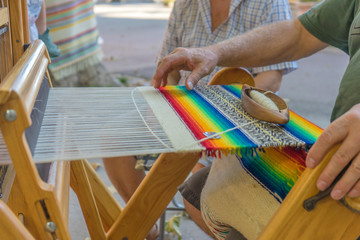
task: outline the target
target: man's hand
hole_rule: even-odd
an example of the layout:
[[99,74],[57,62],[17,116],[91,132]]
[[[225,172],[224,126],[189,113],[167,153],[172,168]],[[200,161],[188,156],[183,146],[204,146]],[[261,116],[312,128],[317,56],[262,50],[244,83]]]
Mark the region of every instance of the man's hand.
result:
[[317,184],[318,189],[322,191],[329,187],[336,177],[348,164],[352,160],[353,160],[346,172],[336,184],[331,193],[331,197],[337,201],[346,195],[350,197],[356,197],[360,196],[360,113],[360,104],[358,104],[353,107],[349,111],[329,125],[320,136],[309,152],[306,161],[306,167],[313,168],[319,164],[319,163],[330,149],[335,145],[340,143],[341,144],[339,148],[330,160],[328,164],[320,175]]
[[190,90],[194,87],[201,78],[207,75],[213,71],[218,61],[218,58],[216,54],[208,48],[192,48],[188,49],[184,48],[177,48],[171,53],[167,56],[162,59],[158,65],[157,69],[153,78],[152,85],[157,88],[161,86],[167,86],[167,78],[169,73],[175,70],[186,70],[191,72],[185,83],[187,88]]

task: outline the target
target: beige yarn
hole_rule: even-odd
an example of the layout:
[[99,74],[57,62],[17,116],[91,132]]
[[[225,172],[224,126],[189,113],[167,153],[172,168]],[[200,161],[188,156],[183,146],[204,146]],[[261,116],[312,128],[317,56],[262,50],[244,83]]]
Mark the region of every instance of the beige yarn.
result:
[[239,162],[235,155],[231,155],[223,158],[216,158],[213,163],[206,183],[201,194],[201,210],[206,223],[215,234],[218,239],[225,239],[216,229],[215,225],[221,223],[226,224],[234,228],[243,234],[249,240],[257,238],[280,205],[280,203],[262,186],[249,175]]

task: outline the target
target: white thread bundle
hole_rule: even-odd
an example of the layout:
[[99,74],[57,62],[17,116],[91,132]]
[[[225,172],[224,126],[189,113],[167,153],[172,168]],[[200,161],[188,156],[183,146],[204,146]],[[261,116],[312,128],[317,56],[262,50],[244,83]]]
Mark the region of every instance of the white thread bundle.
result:
[[[46,111],[35,150],[34,159],[37,162],[42,162],[60,160],[72,160],[82,158],[95,158],[136,155],[167,152],[174,152],[172,145],[146,102],[138,92],[132,92],[134,88],[55,88],[50,90]],[[136,103],[136,107],[132,98],[132,93]]]
[[259,92],[260,91],[252,90],[249,93],[250,97],[256,102],[262,106],[269,109],[276,111],[279,111],[279,109],[275,103],[268,97],[264,94]]

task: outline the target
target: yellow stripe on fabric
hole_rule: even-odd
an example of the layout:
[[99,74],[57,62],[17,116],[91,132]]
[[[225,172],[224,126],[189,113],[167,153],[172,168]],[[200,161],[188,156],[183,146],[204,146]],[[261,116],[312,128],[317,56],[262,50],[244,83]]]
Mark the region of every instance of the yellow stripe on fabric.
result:
[[186,126],[177,115],[176,113],[168,103],[156,89],[152,87],[138,87],[138,89],[147,101],[153,112],[159,121],[160,125],[161,125],[175,148],[182,150],[181,148],[186,144],[187,144],[186,150],[199,151],[206,150],[201,145],[197,143],[195,138],[191,134]]
[[[207,132],[211,131],[220,132],[221,130],[218,125],[214,122],[209,120],[209,118],[207,118],[207,113],[204,109],[198,108],[197,104],[194,104],[194,101],[190,98],[185,98],[180,96],[182,95],[180,91],[174,91],[173,93],[174,95],[181,104],[181,105],[186,106],[187,110],[188,111],[190,116],[196,118],[196,121],[192,122],[198,126],[198,128],[203,130],[203,132]],[[221,146],[226,146],[230,143],[226,143],[229,141],[223,141],[227,139],[222,138],[217,140],[216,145]],[[204,116],[203,118],[197,117],[195,116]],[[205,139],[205,134],[204,137]]]
[[53,71],[57,71],[59,70],[70,66],[88,58],[91,56],[95,55],[99,55],[99,62],[102,57],[102,51],[99,49],[95,51],[85,55],[81,57],[79,57],[72,61],[68,62],[65,63],[57,67],[53,68],[50,69]]
[[97,39],[98,33],[99,32],[95,31],[91,33],[75,39],[77,40],[75,41],[71,41],[65,44],[59,44],[58,46],[63,54],[65,54],[72,50],[76,49],[78,48],[77,45],[81,45],[79,47],[84,46],[91,42],[93,42],[96,37]]
[[[198,125],[199,130],[200,129],[204,132],[214,131],[215,132],[221,132],[222,128],[219,124],[209,117],[207,110],[199,107],[196,101],[196,100],[191,97],[181,97],[181,92],[174,91],[173,93],[177,98],[178,102],[182,104],[180,105],[186,106],[186,108],[192,118],[196,119],[197,120],[192,122]],[[227,138],[222,138],[210,143],[215,147],[219,147],[224,149],[228,147],[228,146],[232,146],[232,142],[231,139]],[[205,135],[202,137],[205,138]]]
[[[82,22],[77,22],[77,24],[71,28],[65,28],[51,29],[51,36],[53,41],[55,42],[59,41],[63,41],[69,38],[73,38],[76,35],[80,34],[89,30],[89,29],[96,28],[97,26],[96,19],[94,18],[90,18],[89,20]],[[78,40],[77,39],[76,37],[74,41]],[[97,29],[96,32],[98,32]]]
[[76,22],[66,25],[60,27],[52,28],[52,31],[58,31],[69,28],[84,22],[88,21],[92,19],[95,19],[95,15],[89,15],[91,16],[82,19]]

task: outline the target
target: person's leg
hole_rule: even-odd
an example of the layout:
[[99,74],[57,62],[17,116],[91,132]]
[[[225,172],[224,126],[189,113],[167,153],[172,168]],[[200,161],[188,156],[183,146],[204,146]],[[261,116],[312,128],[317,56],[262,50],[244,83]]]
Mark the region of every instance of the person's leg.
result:
[[[103,158],[104,167],[110,180],[117,191],[125,202],[126,204],[130,199],[132,195],[133,195],[137,188],[145,177],[145,172],[141,170],[136,170],[135,167],[136,162],[136,158],[132,156],[127,157]],[[154,225],[150,231],[148,235],[147,240],[155,240],[158,235],[157,225]]]
[[203,164],[199,163],[193,168],[193,175],[185,182],[179,186],[179,190],[183,197],[185,208],[187,212],[193,221],[207,234],[215,239],[215,237],[206,224],[202,217],[200,210],[200,196],[210,170],[210,166],[206,167]]
[[137,188],[145,177],[145,172],[140,170],[135,170],[136,159],[132,155],[128,157],[104,158],[103,161],[105,169],[109,178],[113,185],[120,195],[125,202],[127,203]]
[[38,30],[39,36],[38,34],[39,39],[43,41],[47,48],[50,57],[56,57],[60,56],[60,51],[58,47],[53,42],[50,37],[49,33],[49,29],[47,28],[46,17],[46,10],[45,1],[43,0],[41,7],[41,9],[37,19],[35,23]]
[[44,34],[47,28],[46,19],[46,11],[45,0],[43,0],[41,7],[41,9],[37,19],[35,22],[37,28],[39,33],[39,35]]

